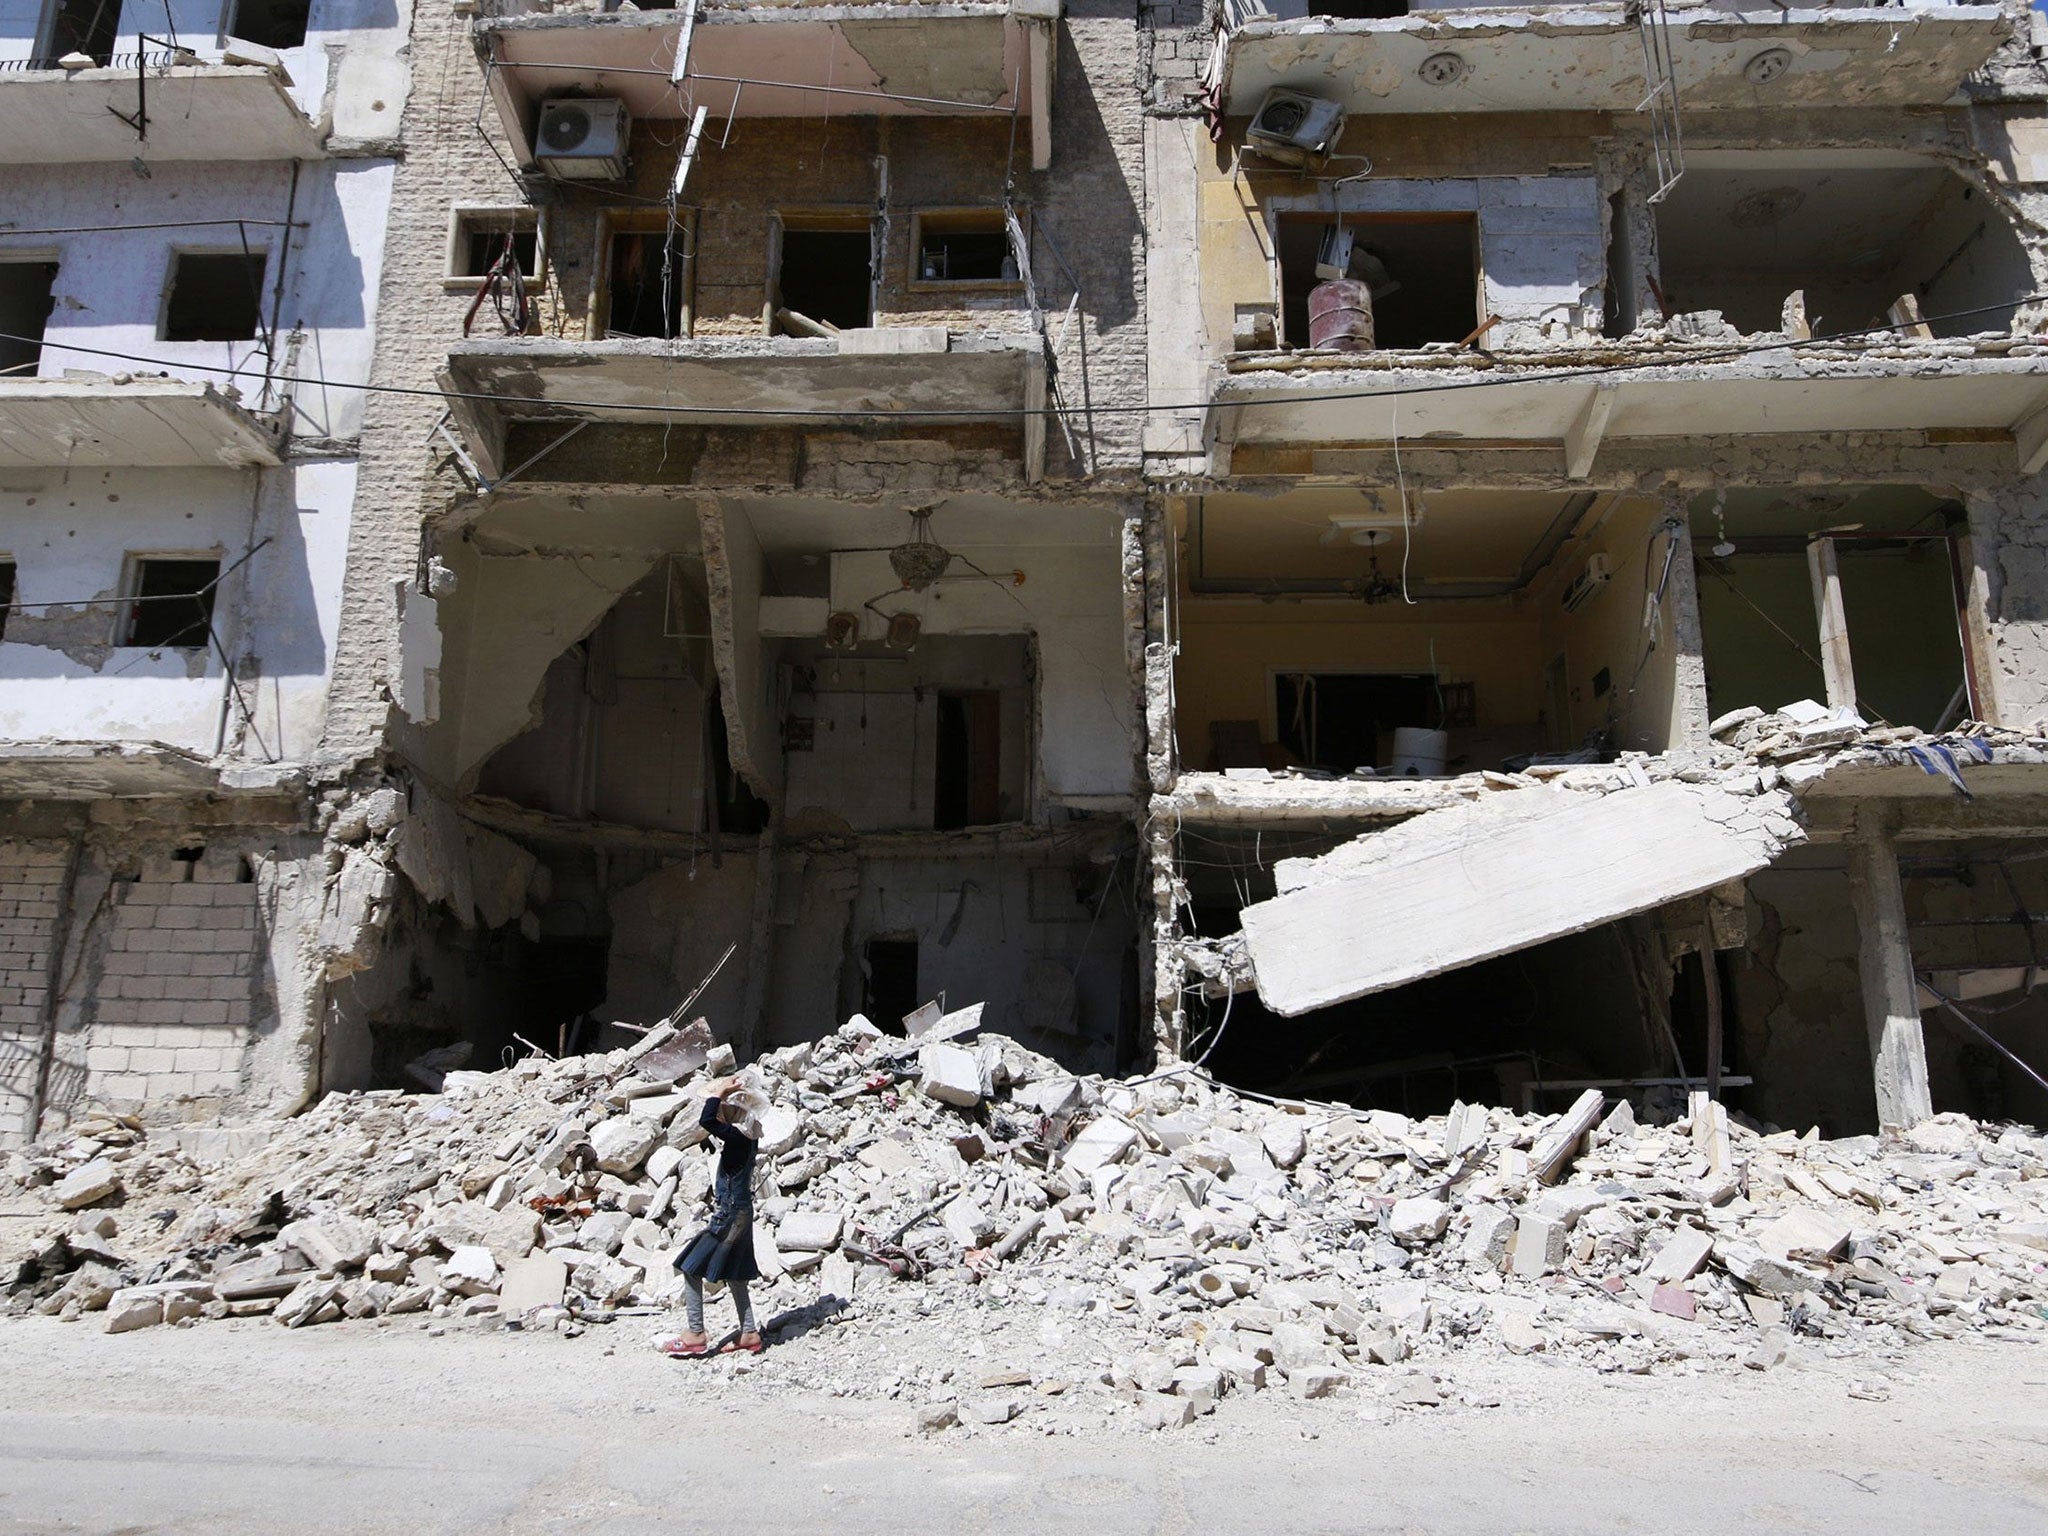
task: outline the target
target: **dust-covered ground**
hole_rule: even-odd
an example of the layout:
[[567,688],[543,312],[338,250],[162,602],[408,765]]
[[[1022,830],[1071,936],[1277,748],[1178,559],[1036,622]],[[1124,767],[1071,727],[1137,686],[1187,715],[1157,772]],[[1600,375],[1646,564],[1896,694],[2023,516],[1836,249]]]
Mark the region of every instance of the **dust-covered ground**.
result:
[[[353,1321],[291,1332],[258,1318],[121,1335],[41,1317],[0,1321],[0,1533],[235,1533],[930,1532],[1625,1532],[2039,1532],[2048,1528],[2048,1351],[2037,1335],[1983,1334],[1931,1344],[1874,1373],[1869,1359],[1831,1359],[1817,1340],[1766,1374],[1720,1363],[1644,1376],[1495,1351],[1472,1351],[1436,1369],[1438,1406],[1398,1405],[1398,1382],[1316,1401],[1229,1395],[1190,1427],[1153,1433],[1062,1415],[1053,1399],[1004,1425],[918,1433],[916,1402],[844,1397],[774,1383],[778,1362],[826,1380],[838,1324],[810,1327],[761,1362],[669,1362],[645,1346],[659,1319],[630,1317],[578,1339],[420,1318]],[[1008,1367],[1029,1371],[1029,1333],[957,1339],[963,1398]]]

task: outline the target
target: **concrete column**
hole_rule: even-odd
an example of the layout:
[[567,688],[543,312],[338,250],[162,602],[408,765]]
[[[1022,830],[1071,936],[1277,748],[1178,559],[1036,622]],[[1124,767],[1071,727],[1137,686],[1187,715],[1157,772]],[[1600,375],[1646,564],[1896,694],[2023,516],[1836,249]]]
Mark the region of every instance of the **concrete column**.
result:
[[1846,844],[1851,897],[1859,932],[1859,966],[1874,1069],[1879,1126],[1888,1129],[1909,1127],[1932,1115],[1924,1033],[1919,1011],[1905,907],[1895,848],[1889,834],[1859,829]]
[[1816,613],[1827,703],[1831,709],[1855,709],[1857,700],[1846,617],[1842,594],[1835,540],[1824,536],[1811,539],[1807,549]]

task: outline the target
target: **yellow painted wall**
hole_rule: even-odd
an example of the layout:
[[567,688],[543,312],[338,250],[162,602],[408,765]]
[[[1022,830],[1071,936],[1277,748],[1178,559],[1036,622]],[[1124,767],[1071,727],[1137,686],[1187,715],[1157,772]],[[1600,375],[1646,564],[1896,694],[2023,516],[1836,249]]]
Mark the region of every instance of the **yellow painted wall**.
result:
[[1176,685],[1179,741],[1183,766],[1197,772],[1208,765],[1211,721],[1238,719],[1258,720],[1263,741],[1275,740],[1273,675],[1277,671],[1429,672],[1433,642],[1436,667],[1445,681],[1473,681],[1480,731],[1502,730],[1525,749],[1534,745],[1541,683],[1537,617],[1510,604],[1430,603],[1407,608],[1385,603],[1374,607],[1323,600],[1273,604],[1189,600],[1182,605]]
[[[1644,662],[1645,593],[1655,586],[1664,566],[1665,540],[1656,534],[1665,512],[1660,502],[1636,501],[1622,504],[1593,537],[1572,547],[1543,593],[1540,668],[1561,651],[1565,655],[1569,688],[1569,716],[1562,740],[1575,747],[1588,729],[1616,717],[1616,745],[1658,752],[1676,742],[1674,604],[1668,587],[1659,618],[1654,648]],[[1614,571],[1608,585],[1574,613],[1565,613],[1560,602],[1567,582],[1579,574],[1594,553],[1605,553]],[[1603,667],[1611,673],[1612,687],[1604,698],[1594,694],[1594,677]],[[1628,697],[1631,677],[1636,677],[1633,702]]]
[[[1594,141],[1610,132],[1608,116],[1596,113],[1485,113],[1468,116],[1380,116],[1353,118],[1342,137],[1339,154],[1370,157],[1375,181],[1445,178],[1542,176],[1591,166]],[[1274,298],[1265,202],[1274,197],[1297,198],[1315,186],[1294,171],[1264,164],[1251,156],[1234,165],[1235,147],[1244,143],[1244,120],[1231,120],[1221,140],[1199,159],[1199,265],[1204,326],[1212,355],[1229,351],[1236,306],[1270,304]],[[1335,175],[1359,168],[1346,164]]]

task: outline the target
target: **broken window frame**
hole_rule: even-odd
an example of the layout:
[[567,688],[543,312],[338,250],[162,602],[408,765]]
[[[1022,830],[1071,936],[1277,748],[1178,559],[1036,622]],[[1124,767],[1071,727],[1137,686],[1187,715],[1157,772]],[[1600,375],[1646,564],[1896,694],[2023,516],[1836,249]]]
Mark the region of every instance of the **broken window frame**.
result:
[[[269,245],[252,242],[246,249],[240,245],[226,246],[173,247],[169,253],[161,295],[157,327],[157,340],[179,344],[229,344],[264,341],[266,334],[265,309],[266,291],[273,272],[271,259],[274,254]],[[223,336],[218,335],[175,337],[170,334],[172,316],[182,265],[187,259],[206,260],[223,258],[262,262],[262,269],[253,283],[251,324],[247,335]]]
[[41,68],[57,69],[57,59],[72,51],[82,51],[90,53],[98,67],[108,67],[123,31],[126,7],[125,0],[106,0],[106,6],[113,11],[113,27],[106,37],[104,50],[85,48],[68,49],[61,46],[56,36],[65,0],[47,0],[39,16],[33,62]]
[[477,235],[534,234],[534,250],[529,269],[522,269],[521,276],[528,284],[539,284],[547,264],[545,223],[535,208],[519,205],[455,204],[450,211],[446,267],[443,278],[444,288],[461,291],[472,290],[484,282],[488,271],[466,272],[468,242]]
[[19,365],[14,369],[0,369],[0,378],[28,379],[39,376],[41,353],[48,345],[48,319],[54,314],[55,284],[62,267],[61,252],[53,248],[0,249],[0,267],[29,266],[45,266],[51,269],[51,288],[50,305],[43,316],[43,329],[35,344],[37,356],[34,362]]
[[[118,648],[152,651],[177,650],[184,651],[205,650],[209,645],[218,608],[219,582],[222,572],[223,552],[216,550],[131,551],[126,554],[113,645]],[[134,638],[145,602],[170,603],[188,599],[196,603],[203,621],[196,639],[176,638],[152,642]],[[186,591],[145,596],[143,591],[149,566],[168,563],[211,564],[214,570],[206,582]],[[174,637],[183,637],[191,628],[172,631]]]
[[224,0],[216,45],[224,46],[230,38],[279,51],[304,46],[312,33],[312,14],[316,0],[306,0],[306,13],[305,25],[297,42],[288,44],[269,42],[245,32],[236,30],[241,9],[248,0]]
[[[666,233],[671,223],[667,208],[607,208],[599,214],[586,326],[586,338],[595,341],[615,338],[610,326],[612,268],[616,238],[621,235],[652,235]],[[678,208],[674,217],[683,248],[676,336],[668,339],[688,339],[693,335],[698,217],[694,209]],[[620,339],[629,339],[625,333],[617,333]]]
[[[910,225],[907,285],[910,291],[1022,293],[1024,286],[1021,274],[1015,278],[939,278],[922,275],[924,239],[927,228],[954,228],[966,233],[1001,236],[1007,249],[1010,245],[1005,209],[1000,205],[984,206],[961,205],[914,209]],[[1019,224],[1028,242],[1030,235],[1029,210],[1017,209]]]
[[[1308,334],[1292,336],[1287,323],[1288,297],[1282,242],[1283,225],[1338,223],[1355,231],[1378,226],[1436,224],[1464,224],[1470,227],[1472,248],[1474,329],[1483,324],[1488,313],[1486,298],[1486,255],[1478,211],[1470,209],[1380,211],[1352,209],[1318,211],[1290,208],[1273,210],[1267,214],[1268,260],[1277,344],[1284,348],[1307,349],[1311,343]],[[1414,349],[1386,347],[1375,336],[1375,351],[1401,351]]]
[[[1944,545],[1961,662],[1964,718],[1985,719],[1980,672],[1984,662],[1972,631],[1979,624],[1965,545],[1966,536],[1955,531],[1846,531],[1814,534],[1802,540],[1792,537],[1744,537],[1738,553],[1788,555],[1805,553],[1810,562],[1816,545],[1849,546],[1860,544],[1938,543]],[[1810,594],[1823,655],[1836,625],[1830,618],[1827,602],[1816,579]],[[1839,625],[1839,636],[1854,675],[1855,640],[1844,616]],[[1710,563],[1711,556],[1695,545],[1695,584],[1705,585],[1698,567]],[[1859,685],[1854,707],[1863,712],[1869,708]],[[1702,659],[1712,668],[1703,640]],[[1839,702],[1831,698],[1824,701],[1832,709]]]
[[769,212],[768,239],[762,334],[773,337],[789,334],[779,328],[776,315],[782,307],[782,264],[785,232],[864,233],[869,237],[871,252],[869,266],[869,326],[879,323],[881,312],[881,264],[872,253],[881,222],[873,204],[840,204],[782,208]]

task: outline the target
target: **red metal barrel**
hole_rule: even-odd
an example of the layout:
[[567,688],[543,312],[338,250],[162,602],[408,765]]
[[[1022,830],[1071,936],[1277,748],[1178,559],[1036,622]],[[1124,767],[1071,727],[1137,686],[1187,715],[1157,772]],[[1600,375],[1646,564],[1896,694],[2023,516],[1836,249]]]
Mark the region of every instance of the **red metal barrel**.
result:
[[1308,295],[1310,348],[1346,351],[1367,351],[1375,348],[1375,331],[1370,287],[1366,282],[1349,279],[1325,281],[1313,288]]

